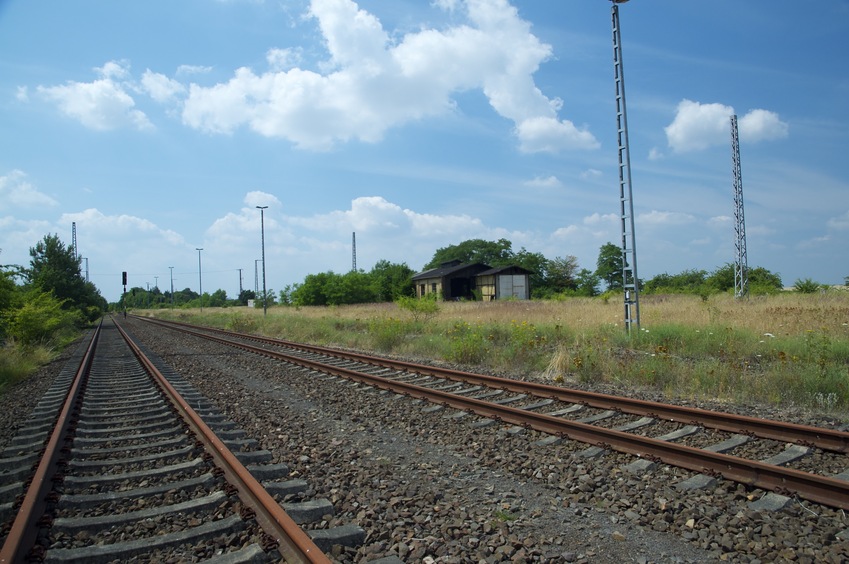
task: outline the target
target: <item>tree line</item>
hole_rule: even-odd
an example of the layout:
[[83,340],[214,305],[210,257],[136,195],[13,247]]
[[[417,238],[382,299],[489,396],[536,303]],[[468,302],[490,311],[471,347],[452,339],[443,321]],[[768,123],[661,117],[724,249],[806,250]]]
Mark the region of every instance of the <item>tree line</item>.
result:
[[[426,271],[452,261],[464,263],[483,263],[492,267],[519,266],[531,272],[530,279],[532,299],[558,299],[572,297],[592,297],[607,292],[622,291],[622,249],[610,242],[601,247],[594,269],[582,268],[575,256],[569,255],[550,259],[541,254],[528,251],[524,248],[514,251],[510,241],[502,238],[496,241],[473,239],[438,249],[422,270]],[[356,271],[340,274],[331,271],[308,275],[303,283],[294,285],[280,292],[280,303],[299,305],[337,305],[392,301],[415,296],[412,277],[416,273],[405,264],[394,264],[384,260],[377,263],[370,272]],[[660,274],[648,280],[640,280],[640,291],[648,293],[688,293],[704,296],[734,290],[734,265],[726,264],[710,272],[703,270],[688,270],[678,274]],[[748,269],[749,290],[752,295],[775,293],[782,289],[781,276],[761,267]]]
[[[115,304],[107,304],[96,287],[81,276],[81,259],[55,235],[47,235],[30,250],[30,267],[9,265],[0,268],[0,336],[4,341],[11,338],[21,343],[49,342],[58,335],[97,319],[109,307],[116,310],[177,307],[181,308],[243,306],[253,300],[256,307],[276,304],[305,306],[340,305],[359,303],[392,302],[415,296],[412,278],[417,272],[405,264],[379,260],[370,271],[354,270],[345,273],[325,272],[307,275],[303,282],[290,285],[277,292],[270,288],[266,293],[243,290],[232,300],[222,289],[201,295],[189,288],[169,292],[154,288],[131,287]],[[573,296],[590,297],[622,290],[622,251],[616,244],[607,243],[601,247],[593,269],[580,266],[576,257],[569,255],[552,258],[522,248],[516,251],[509,240],[503,238],[495,241],[472,239],[437,249],[422,270],[429,270],[451,261],[486,264],[492,267],[516,265],[530,271],[531,297],[535,299],[560,299]],[[726,264],[710,272],[703,270],[689,270],[676,274],[663,273],[639,282],[641,293],[689,293],[703,296],[730,291],[734,288],[734,265]],[[748,271],[749,289],[752,294],[772,293],[782,290],[781,276],[756,266]],[[797,281],[795,287],[798,292],[821,291],[822,286],[807,279]]]
[[[429,262],[422,267],[423,272],[449,262],[482,263],[492,267],[518,266],[530,271],[531,298],[536,299],[561,299],[571,297],[594,297],[606,292],[622,291],[622,249],[613,243],[602,244],[594,269],[581,267],[576,257],[571,255],[549,259],[542,254],[528,251],[524,247],[515,252],[509,240],[503,238],[496,241],[472,239],[437,249]],[[379,260],[370,271],[354,270],[344,273],[329,271],[307,275],[303,282],[289,285],[279,292],[269,289],[265,297],[267,305],[325,306],[364,303],[391,302],[416,296],[412,278],[417,272],[405,264]],[[133,288],[119,301],[118,308],[215,307],[247,305],[249,300],[254,300],[255,307],[262,307],[263,293],[244,289],[236,299],[229,299],[224,289],[201,295],[188,288],[172,293],[153,289]],[[734,265],[726,264],[710,272],[705,270],[686,270],[677,274],[662,273],[647,280],[640,280],[640,291],[646,293],[687,293],[705,296],[734,290]],[[778,292],[783,288],[780,276],[762,267],[748,269],[749,291],[754,295]],[[818,284],[797,282],[797,291],[807,291],[811,286],[819,288]]]

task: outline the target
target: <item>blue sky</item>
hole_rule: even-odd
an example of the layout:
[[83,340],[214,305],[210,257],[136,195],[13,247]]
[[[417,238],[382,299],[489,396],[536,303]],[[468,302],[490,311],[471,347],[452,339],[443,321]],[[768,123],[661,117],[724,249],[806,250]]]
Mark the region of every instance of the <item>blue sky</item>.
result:
[[[202,247],[203,289],[238,294],[240,269],[243,287],[253,289],[256,260],[261,257],[259,204],[264,206],[268,288],[278,290],[312,273],[350,270],[352,232],[356,232],[358,268],[368,270],[381,258],[419,270],[439,248],[473,238],[502,239],[551,258],[575,255],[581,267],[594,269],[600,246],[620,240],[610,3],[602,1],[410,0],[192,0],[147,2],[0,0],[0,264],[29,264],[28,250],[50,232],[69,243],[75,221],[79,254],[88,258],[89,276],[110,302],[120,297],[121,271],[129,271],[130,286],[170,288],[171,265],[176,289],[198,288],[198,247]],[[635,0],[621,6],[639,275],[644,278],[691,269],[712,270],[735,259],[729,115],[738,114],[749,263],[780,274],[786,286],[803,277],[837,285],[849,274],[849,185],[845,165],[849,139],[849,2]]]

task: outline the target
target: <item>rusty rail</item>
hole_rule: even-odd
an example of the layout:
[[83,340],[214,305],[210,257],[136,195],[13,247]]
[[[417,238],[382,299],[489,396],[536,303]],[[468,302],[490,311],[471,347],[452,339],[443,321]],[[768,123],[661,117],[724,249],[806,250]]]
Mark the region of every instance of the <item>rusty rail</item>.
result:
[[[654,460],[702,473],[721,476],[747,485],[781,493],[795,493],[819,504],[849,510],[849,482],[724,454],[712,452],[636,435],[488,402],[368,374],[250,345],[229,340],[189,329],[180,329],[193,335],[276,359],[374,386],[383,389],[509,423]],[[550,393],[538,395],[591,405],[590,400],[595,394],[456,371],[447,371],[432,367],[344,353],[347,358],[364,357],[371,364],[442,376],[451,373],[457,379],[487,383],[506,390],[525,392],[529,389],[543,389]],[[769,422],[748,417],[723,414],[621,398],[634,412],[659,417],[658,412],[678,415],[671,420],[689,423],[695,420],[703,425],[696,416],[702,414],[707,421],[714,420],[717,429],[753,434],[744,424],[760,422],[759,433],[769,428]],[[621,399],[614,396],[601,396],[593,407],[601,406],[628,411],[613,400]],[[719,417],[730,415],[738,424],[720,426]],[[805,430],[829,431],[813,427],[788,425],[804,435]],[[299,344],[299,349],[323,352],[320,347],[306,347]],[[835,431],[822,434],[839,436],[848,434]],[[294,346],[281,341],[267,340],[274,343]],[[682,419],[680,413],[685,413],[690,416]],[[339,351],[332,351],[334,356],[339,356]]]
[[315,544],[311,538],[300,528],[218,437],[189,405],[118,324],[116,326],[131,348],[138,359],[166,394],[178,412],[203,444],[206,451],[213,456],[215,464],[223,470],[226,480],[237,488],[240,499],[255,512],[256,518],[263,530],[277,541],[280,553],[287,562],[330,564],[330,560]]
[[83,390],[94,355],[102,326],[102,321],[94,331],[90,342],[79,366],[38,465],[0,553],[0,564],[7,564],[23,562],[27,559],[29,551],[33,548],[39,528],[38,521],[44,513],[47,503],[47,496],[52,488],[52,479],[57,474],[62,450],[73,413]]
[[[748,416],[706,410],[697,408],[658,403],[625,397],[571,389],[534,382],[516,380],[383,358],[377,358],[362,354],[210,328],[202,328],[208,331],[295,349],[338,357],[401,371],[407,371],[460,381],[479,384],[508,391],[531,394],[540,397],[580,404],[599,409],[609,409],[684,424],[693,424],[717,430],[809,446],[840,453],[849,453],[849,433],[837,430],[756,418]],[[191,331],[200,328],[188,324],[141,318],[147,321],[165,325],[179,325]],[[208,336],[201,333],[195,333],[199,336]]]

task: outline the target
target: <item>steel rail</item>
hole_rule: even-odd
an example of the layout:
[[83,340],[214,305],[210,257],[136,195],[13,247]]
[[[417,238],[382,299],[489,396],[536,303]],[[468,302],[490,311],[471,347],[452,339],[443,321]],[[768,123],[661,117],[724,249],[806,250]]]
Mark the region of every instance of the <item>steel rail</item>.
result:
[[71,422],[73,414],[83,390],[94,357],[102,326],[102,320],[94,332],[74,377],[45,448],[23,500],[0,552],[0,564],[10,564],[27,561],[29,551],[34,547],[39,529],[38,523],[45,511],[48,502],[47,498],[53,486],[52,481],[58,470],[64,444]]
[[[600,409],[607,409],[684,424],[692,424],[722,431],[814,447],[838,453],[849,453],[849,432],[758,418],[724,412],[714,412],[698,408],[657,403],[620,396],[570,389],[541,383],[516,380],[390,359],[373,357],[363,354],[269,338],[232,332],[213,328],[201,328],[214,332],[297,349],[309,352],[316,352],[396,370],[413,372],[460,381],[484,385],[508,391],[532,394],[536,396],[589,406]],[[142,318],[166,326],[174,324],[195,330],[201,327],[177,322],[166,322]]]
[[823,505],[849,510],[849,482],[733,456],[704,450],[542,414],[492,403],[368,374],[242,343],[186,329],[188,333],[210,340],[311,369],[335,375],[415,398],[422,399],[496,420],[537,430],[542,432],[665,463],[697,472],[718,476],[750,486],[785,494],[794,494]]
[[117,322],[116,326],[138,359],[166,394],[178,412],[203,444],[206,451],[212,455],[216,465],[223,470],[225,479],[237,489],[240,499],[254,511],[258,522],[265,532],[275,538],[278,544],[278,550],[287,562],[326,564],[330,564],[331,560],[317,547],[312,539],[301,529],[210,428],[133,341]]

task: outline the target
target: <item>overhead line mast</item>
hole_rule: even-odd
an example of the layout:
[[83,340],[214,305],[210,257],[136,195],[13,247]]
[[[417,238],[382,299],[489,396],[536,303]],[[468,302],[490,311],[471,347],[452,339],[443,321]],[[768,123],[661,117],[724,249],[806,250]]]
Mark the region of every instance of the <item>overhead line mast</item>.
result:
[[735,260],[734,267],[735,297],[740,298],[746,297],[748,293],[748,273],[746,240],[743,195],[740,152],[737,119],[736,114],[730,117],[731,127],[732,165],[735,210],[734,214],[735,230]]
[[640,322],[639,295],[639,283],[637,271],[636,249],[630,159],[622,50],[618,5],[629,0],[612,0],[612,18],[617,126],[618,162],[620,197],[622,268],[624,299],[624,320],[626,329],[629,334],[634,326],[639,330]]

